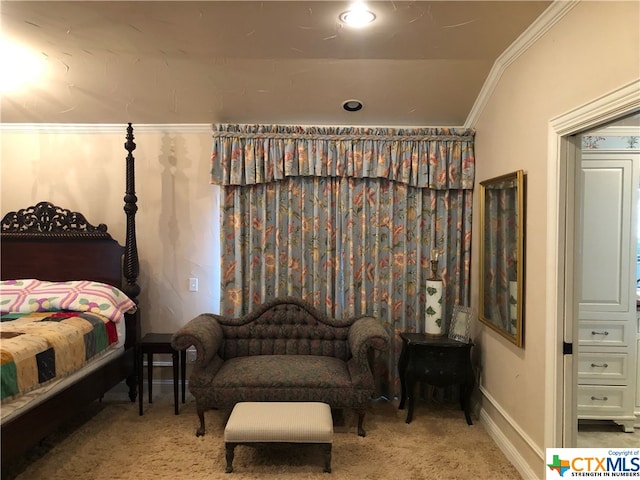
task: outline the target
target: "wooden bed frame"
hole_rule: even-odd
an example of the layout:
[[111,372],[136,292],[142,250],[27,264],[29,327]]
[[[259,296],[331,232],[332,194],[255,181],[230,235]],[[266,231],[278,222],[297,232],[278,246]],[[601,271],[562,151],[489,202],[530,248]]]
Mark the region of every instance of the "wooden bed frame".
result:
[[[79,213],[64,209],[47,202],[41,202],[34,206],[6,214],[1,223],[0,241],[1,279],[35,278],[48,281],[93,280],[117,286],[137,304],[140,288],[136,283],[139,271],[135,226],[136,204],[133,151],[135,147],[132,125],[128,123],[125,147],[128,153],[126,160],[126,187],[124,210],[127,218],[125,247],[123,247],[107,233],[106,225],[93,226]],[[124,352],[53,396],[2,424],[1,431],[1,458],[3,466],[27,451],[65,422],[74,417],[81,408],[98,399],[120,382],[126,380],[131,401],[135,402],[137,394],[137,351],[140,339],[139,307],[137,313],[125,315],[126,333]]]

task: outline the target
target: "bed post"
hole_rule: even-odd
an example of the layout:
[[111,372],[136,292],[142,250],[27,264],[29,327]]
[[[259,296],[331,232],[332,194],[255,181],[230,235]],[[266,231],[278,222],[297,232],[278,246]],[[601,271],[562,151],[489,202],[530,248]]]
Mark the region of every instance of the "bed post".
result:
[[139,355],[139,344],[141,336],[140,327],[140,312],[138,302],[138,296],[140,292],[140,286],[136,283],[139,272],[139,265],[136,236],[135,215],[137,211],[137,198],[135,194],[135,178],[134,157],[132,153],[135,147],[132,123],[128,123],[126,139],[124,146],[128,153],[126,159],[126,190],[124,198],[124,209],[127,218],[126,229],[126,238],[123,265],[123,272],[126,282],[123,288],[124,293],[138,305],[138,310],[133,314],[128,314],[126,320],[126,341],[125,348],[133,348],[135,353],[133,374],[127,377],[126,382],[129,388],[129,396],[132,402],[136,400],[136,390],[138,382],[137,378]]
[[140,286],[136,283],[139,272],[139,266],[136,237],[135,216],[137,209],[137,198],[135,194],[135,178],[134,157],[132,153],[136,147],[134,140],[132,123],[128,123],[126,139],[124,146],[128,153],[126,160],[126,190],[124,199],[125,203],[124,208],[127,217],[124,265],[124,275],[126,279],[126,284],[123,291],[133,300],[138,304],[138,296],[140,292]]

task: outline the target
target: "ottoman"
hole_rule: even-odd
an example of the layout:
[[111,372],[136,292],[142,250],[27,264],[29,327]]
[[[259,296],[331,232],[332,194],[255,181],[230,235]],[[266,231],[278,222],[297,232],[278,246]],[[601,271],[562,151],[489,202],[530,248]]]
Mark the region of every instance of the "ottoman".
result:
[[331,473],[331,450],[333,438],[333,422],[330,406],[324,403],[316,402],[240,402],[235,405],[227,422],[224,433],[226,460],[226,473],[233,473],[234,448],[240,444],[273,443],[306,444],[318,444],[322,447],[324,454],[324,472]]

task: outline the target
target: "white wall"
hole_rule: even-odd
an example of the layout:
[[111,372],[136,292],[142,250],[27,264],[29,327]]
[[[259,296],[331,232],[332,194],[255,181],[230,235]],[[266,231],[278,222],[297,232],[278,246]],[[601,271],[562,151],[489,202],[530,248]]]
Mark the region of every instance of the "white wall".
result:
[[[144,332],[173,332],[198,313],[219,311],[219,189],[209,183],[209,167],[211,147],[211,133],[208,127],[134,126],[136,186],[139,210],[136,217],[140,272],[142,327]],[[126,126],[9,126],[0,126],[1,178],[0,211],[4,213],[33,205],[43,200],[83,213],[91,224],[106,223],[113,237],[124,245],[126,228],[124,208],[126,151],[124,147]],[[199,277],[199,292],[188,292],[188,277]]]
[[[547,226],[551,220],[547,215],[547,181],[548,127],[551,119],[597,98],[638,78],[640,71],[640,2],[580,2],[526,52],[507,68],[476,123],[476,182],[520,169],[525,170],[527,187],[526,202],[525,316],[524,349],[519,349],[488,329],[477,325],[474,337],[481,366],[481,390],[484,413],[514,447],[531,476],[544,479],[545,397],[553,393],[545,391],[546,257],[548,253],[546,244]],[[472,270],[475,279],[478,274],[478,232],[476,223],[473,233]],[[477,281],[472,289],[472,304],[477,305]],[[478,208],[477,192],[473,208]]]

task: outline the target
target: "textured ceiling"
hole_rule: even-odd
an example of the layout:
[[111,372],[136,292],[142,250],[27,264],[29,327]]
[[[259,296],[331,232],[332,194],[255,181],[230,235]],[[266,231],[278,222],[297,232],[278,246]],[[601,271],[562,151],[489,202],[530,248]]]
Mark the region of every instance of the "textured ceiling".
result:
[[[352,29],[341,24],[337,16],[348,7],[349,2],[320,1],[247,1],[59,2],[5,1],[0,5],[2,36],[34,50],[46,62],[46,77],[2,97],[0,114],[3,123],[148,123],[157,124],[233,122],[332,125],[463,126],[495,61],[552,2],[545,1],[454,1],[368,2],[378,19],[367,29]],[[360,112],[346,113],[341,106],[345,99],[360,99],[365,106]]]

